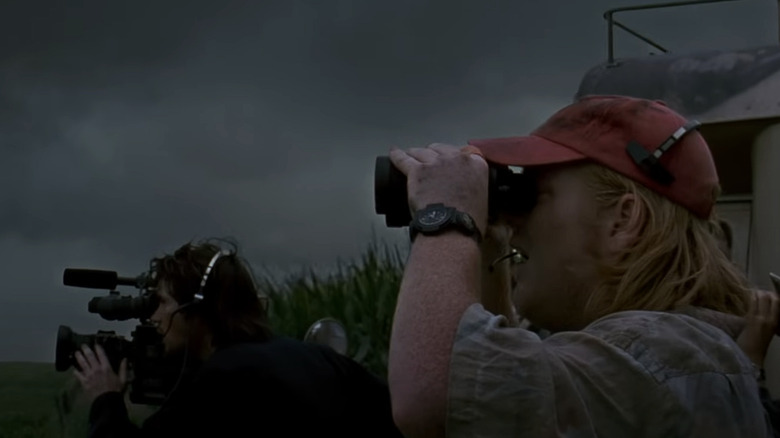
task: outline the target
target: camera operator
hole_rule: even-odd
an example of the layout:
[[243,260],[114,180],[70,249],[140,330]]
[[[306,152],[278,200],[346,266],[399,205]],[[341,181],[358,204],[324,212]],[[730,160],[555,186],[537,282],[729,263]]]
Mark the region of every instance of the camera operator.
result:
[[357,363],[328,347],[275,336],[268,323],[265,309],[248,266],[236,255],[235,248],[227,252],[211,242],[198,244],[185,244],[172,254],[154,259],[152,264],[157,283],[156,292],[159,304],[151,319],[163,336],[166,354],[174,358],[184,358],[181,380],[158,410],[137,427],[129,421],[122,394],[127,378],[126,363],[122,364],[116,375],[100,346],[94,351],[85,345],[76,357],[80,369],[75,372],[87,395],[93,400],[89,417],[91,437],[201,436],[312,436],[316,434],[340,436],[401,436],[393,423],[387,386]]
[[[757,393],[754,368],[735,342],[737,333],[721,322],[730,315],[744,316],[751,292],[745,278],[725,257],[712,233],[713,209],[719,190],[717,173],[709,149],[696,127],[660,102],[620,96],[589,96],[560,110],[529,136],[471,141],[464,149],[441,145],[406,150],[392,149],[390,159],[407,178],[408,200],[414,219],[410,225],[413,241],[399,296],[390,346],[389,379],[395,421],[407,437],[463,436],[626,437],[766,437],[772,433]],[[506,212],[488,223],[490,165],[521,166],[536,185],[536,199],[524,211]],[[492,295],[510,292],[518,313],[553,334],[545,339],[516,325],[508,301]],[[523,262],[512,269],[487,270],[514,247]],[[501,275],[493,289],[482,288],[488,275]],[[442,205],[458,210],[442,213]],[[508,233],[494,232],[494,227],[503,227]]]

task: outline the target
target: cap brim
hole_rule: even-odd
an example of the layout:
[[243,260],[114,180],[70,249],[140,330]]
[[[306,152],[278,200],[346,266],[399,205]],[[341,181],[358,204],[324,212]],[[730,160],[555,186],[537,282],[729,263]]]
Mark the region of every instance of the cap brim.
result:
[[563,163],[585,159],[586,156],[574,150],[557,143],[535,135],[528,136],[470,140],[468,144],[477,147],[482,153],[486,160],[498,164],[512,166],[536,166]]

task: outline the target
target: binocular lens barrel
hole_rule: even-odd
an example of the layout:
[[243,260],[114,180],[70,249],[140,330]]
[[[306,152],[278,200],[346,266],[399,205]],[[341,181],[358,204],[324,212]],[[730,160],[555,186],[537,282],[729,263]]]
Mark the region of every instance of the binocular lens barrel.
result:
[[[506,166],[490,165],[488,195],[488,214],[491,221],[500,212],[517,215],[526,214],[536,204],[536,192],[535,179],[522,172],[517,173]],[[387,227],[401,227],[408,226],[412,220],[408,199],[406,176],[392,164],[388,156],[377,156],[375,164],[374,195],[375,199],[375,213],[385,215],[385,219]]]
[[376,158],[375,169],[375,210],[377,214],[385,215],[386,225],[389,227],[399,227],[408,226],[411,221],[410,207],[408,203],[407,186],[407,179],[405,175],[393,165],[388,156],[380,156]]

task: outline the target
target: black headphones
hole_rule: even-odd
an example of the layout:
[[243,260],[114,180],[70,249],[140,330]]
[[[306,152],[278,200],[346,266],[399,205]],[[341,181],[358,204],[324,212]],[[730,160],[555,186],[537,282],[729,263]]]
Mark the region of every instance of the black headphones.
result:
[[201,279],[198,292],[194,294],[192,301],[181,305],[174,311],[174,314],[187,309],[202,302],[204,298],[203,292],[210,274],[219,258],[224,256],[228,256],[232,253],[226,250],[219,250],[212,258],[207,266]]

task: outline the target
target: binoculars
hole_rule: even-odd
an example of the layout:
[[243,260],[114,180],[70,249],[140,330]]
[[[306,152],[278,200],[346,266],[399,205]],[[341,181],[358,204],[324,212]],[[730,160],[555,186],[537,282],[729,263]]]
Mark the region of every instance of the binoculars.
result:
[[[516,172],[508,166],[489,164],[488,211],[489,220],[495,219],[499,213],[505,213],[518,215],[528,212],[535,205],[537,192],[534,178],[522,172]],[[375,199],[375,213],[385,216],[386,226],[391,227],[404,227],[410,224],[412,216],[408,202],[407,179],[405,175],[393,165],[388,156],[377,156],[375,164],[374,195]]]

